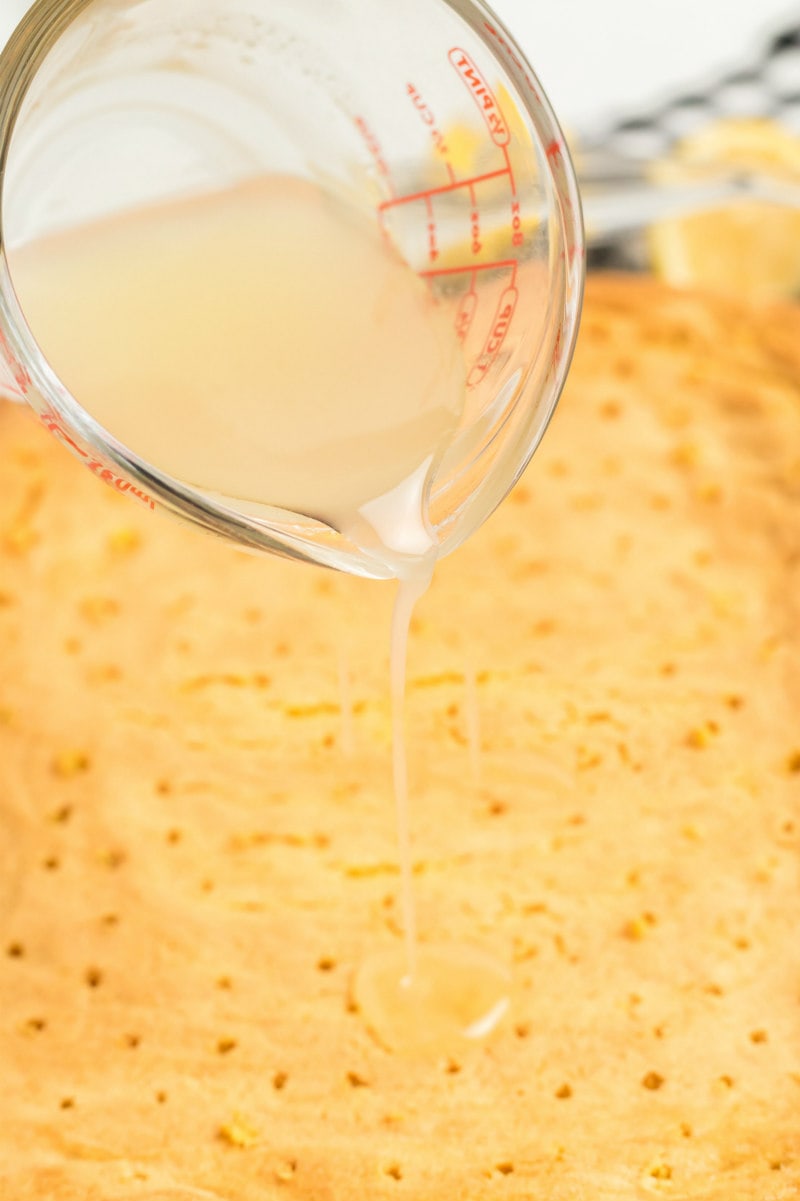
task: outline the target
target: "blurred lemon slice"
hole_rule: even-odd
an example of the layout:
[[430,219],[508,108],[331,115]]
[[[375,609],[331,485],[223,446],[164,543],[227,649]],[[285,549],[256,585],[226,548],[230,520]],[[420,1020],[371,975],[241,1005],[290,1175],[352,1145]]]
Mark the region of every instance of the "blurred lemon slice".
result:
[[[755,302],[766,302],[800,293],[800,209],[761,201],[737,200],[723,208],[659,222],[648,231],[653,268],[660,277],[675,286],[698,286],[739,296]],[[657,165],[653,173],[659,182],[676,183],[712,177],[721,170],[740,169],[800,183],[800,140],[769,119],[730,119],[719,121],[681,143],[671,158]]]

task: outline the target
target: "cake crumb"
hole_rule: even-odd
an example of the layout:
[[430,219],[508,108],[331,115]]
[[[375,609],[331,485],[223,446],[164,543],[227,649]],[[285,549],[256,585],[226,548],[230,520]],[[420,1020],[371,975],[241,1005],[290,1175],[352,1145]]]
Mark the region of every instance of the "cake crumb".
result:
[[570,1084],[564,1083],[555,1091],[555,1097],[560,1100],[569,1099],[573,1096],[573,1090]]
[[217,1053],[221,1055],[227,1055],[237,1048],[237,1040],[231,1037],[223,1037],[218,1039],[216,1046]]
[[764,1029],[755,1029],[750,1034],[750,1041],[755,1044],[765,1044],[768,1040],[768,1032]]
[[665,1084],[665,1078],[655,1071],[649,1071],[641,1080],[643,1087],[651,1091],[657,1091]]

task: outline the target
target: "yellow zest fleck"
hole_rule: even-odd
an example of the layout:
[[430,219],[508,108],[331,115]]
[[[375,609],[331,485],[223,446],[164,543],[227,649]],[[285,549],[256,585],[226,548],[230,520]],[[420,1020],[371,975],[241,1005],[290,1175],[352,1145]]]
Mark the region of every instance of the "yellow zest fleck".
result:
[[718,503],[722,497],[722,487],[717,483],[706,483],[697,489],[697,498],[701,503],[710,504]]
[[694,749],[705,749],[710,745],[714,737],[718,734],[719,730],[715,722],[711,721],[706,721],[699,726],[694,728],[689,731],[686,737],[686,745]]
[[234,1147],[246,1149],[256,1145],[260,1138],[259,1132],[244,1118],[239,1114],[234,1114],[230,1121],[222,1124],[219,1129],[218,1136],[221,1140]]
[[119,527],[108,536],[108,547],[114,554],[130,554],[141,546],[141,533],[133,527]]
[[653,1179],[660,1181],[668,1181],[672,1179],[672,1169],[669,1164],[662,1162],[658,1162],[649,1167],[648,1175]]
[[670,458],[673,465],[680,468],[686,469],[694,467],[697,463],[699,456],[698,448],[694,443],[686,442],[677,444],[672,452]]
[[77,749],[70,749],[59,752],[52,761],[52,768],[55,774],[63,778],[70,778],[87,771],[90,766],[90,758],[85,751]]
[[117,848],[112,848],[107,850],[100,852],[97,857],[100,864],[111,869],[116,869],[123,865],[126,860],[127,855],[124,850]]
[[6,532],[4,539],[4,547],[9,554],[16,555],[23,555],[39,541],[39,534],[26,523],[20,523]]
[[648,930],[657,925],[657,919],[655,915],[649,911],[640,915],[626,923],[622,930],[623,936],[634,941],[638,941],[644,938]]

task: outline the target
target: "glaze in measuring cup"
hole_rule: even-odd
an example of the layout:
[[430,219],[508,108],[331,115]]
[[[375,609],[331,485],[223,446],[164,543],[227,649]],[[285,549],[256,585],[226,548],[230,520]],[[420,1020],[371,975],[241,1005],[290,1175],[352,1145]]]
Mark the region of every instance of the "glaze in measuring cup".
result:
[[370,576],[388,576],[388,569],[320,522],[300,515],[224,502],[149,465],[94,420],[46,361],[15,294],[10,251],[30,240],[145,204],[224,188],[265,173],[295,174],[347,192],[369,205],[398,250],[449,310],[463,349],[467,373],[466,399],[459,427],[430,480],[429,515],[442,555],[456,547],[494,510],[523,470],[546,428],[563,385],[577,330],[585,267],[577,185],[564,141],[540,85],[509,33],[480,0],[406,0],[399,6],[368,0],[39,0],[21,23],[0,59],[0,392],[29,403],[45,425],[102,480],[151,508],[162,507],[243,545]]

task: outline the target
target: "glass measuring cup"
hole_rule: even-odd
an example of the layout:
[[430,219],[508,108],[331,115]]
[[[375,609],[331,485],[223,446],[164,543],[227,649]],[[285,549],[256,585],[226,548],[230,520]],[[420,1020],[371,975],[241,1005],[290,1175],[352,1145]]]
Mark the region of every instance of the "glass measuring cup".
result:
[[38,238],[144,205],[222,189],[266,173],[296,175],[360,198],[405,260],[448,312],[461,342],[467,375],[466,396],[458,427],[428,480],[428,515],[441,555],[453,549],[492,512],[520,474],[543,434],[563,385],[577,330],[583,279],[583,241],[577,188],[564,141],[540,86],[512,38],[487,7],[475,0],[404,0],[403,6],[353,0],[40,0],[21,23],[0,60],[0,392],[29,403],[45,425],[103,481],[152,508],[162,507],[243,545],[378,578],[393,572],[314,517],[218,495],[165,473],[114,437],[73,396],[42,353],[14,289],[14,249]]

